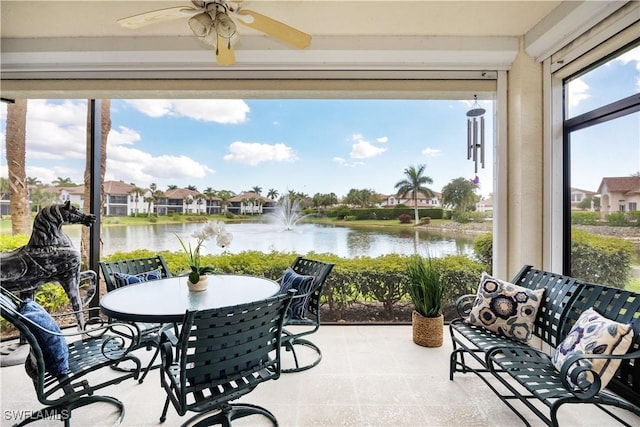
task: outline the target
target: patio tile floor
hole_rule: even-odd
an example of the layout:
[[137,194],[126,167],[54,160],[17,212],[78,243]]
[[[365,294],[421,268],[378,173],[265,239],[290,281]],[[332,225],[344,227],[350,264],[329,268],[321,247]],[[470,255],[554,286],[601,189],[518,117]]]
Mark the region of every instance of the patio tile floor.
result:
[[[284,374],[278,380],[261,384],[241,400],[266,407],[275,414],[281,426],[519,426],[524,424],[474,375],[456,374],[454,381],[449,381],[448,366],[451,347],[447,329],[444,346],[440,348],[423,348],[412,343],[411,325],[353,326],[323,325],[312,340],[323,349],[323,361],[316,367],[305,372]],[[115,396],[124,402],[126,410],[123,426],[157,426],[165,397],[164,391],[160,388],[157,371],[152,371],[142,385],[130,380],[103,390],[103,394]],[[10,425],[17,421],[8,412],[41,408],[22,365],[0,368],[2,415],[1,426]],[[562,426],[596,426],[617,425],[614,420],[591,405],[566,405],[559,414]],[[117,416],[111,406],[100,403],[73,411],[72,426],[100,426],[113,424]],[[269,421],[259,415],[234,421],[234,426],[269,426]],[[171,405],[164,426],[176,426],[188,419],[189,414],[179,417]],[[626,412],[615,410],[629,423],[640,426],[640,418]],[[527,410],[522,411],[533,427],[544,424]],[[34,426],[60,426],[60,421],[40,420]],[[146,359],[150,352],[139,350],[140,359]],[[284,364],[288,355],[284,353]]]

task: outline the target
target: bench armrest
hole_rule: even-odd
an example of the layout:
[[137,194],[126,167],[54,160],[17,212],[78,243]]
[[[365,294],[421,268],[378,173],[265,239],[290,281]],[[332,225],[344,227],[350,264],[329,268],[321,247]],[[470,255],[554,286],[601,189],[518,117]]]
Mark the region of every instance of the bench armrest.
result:
[[476,294],[466,294],[461,296],[456,300],[455,304],[455,308],[459,317],[462,318],[468,317],[476,297]]
[[592,365],[591,361],[599,359],[612,360],[623,360],[636,359],[640,358],[640,350],[634,352],[618,355],[588,354],[575,354],[568,357],[561,366],[560,377],[565,388],[580,399],[587,400],[598,394],[602,388],[600,375],[596,371],[592,370]]

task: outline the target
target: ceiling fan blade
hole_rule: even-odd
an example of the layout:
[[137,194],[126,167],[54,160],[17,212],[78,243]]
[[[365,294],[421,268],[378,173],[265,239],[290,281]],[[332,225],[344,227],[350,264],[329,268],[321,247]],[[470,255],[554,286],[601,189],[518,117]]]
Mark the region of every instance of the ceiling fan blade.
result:
[[300,49],[305,48],[311,43],[311,36],[286,24],[250,10],[241,10],[236,13],[240,16],[238,21],[247,26],[255,29]]
[[188,6],[181,6],[179,7],[175,7],[157,10],[140,14],[125,18],[120,19],[117,21],[121,26],[126,28],[135,29],[150,25],[172,20],[192,15],[199,12],[199,10]]
[[230,46],[229,40],[225,38],[218,36],[217,48],[216,59],[217,64],[225,66],[235,64],[236,61],[233,46]]

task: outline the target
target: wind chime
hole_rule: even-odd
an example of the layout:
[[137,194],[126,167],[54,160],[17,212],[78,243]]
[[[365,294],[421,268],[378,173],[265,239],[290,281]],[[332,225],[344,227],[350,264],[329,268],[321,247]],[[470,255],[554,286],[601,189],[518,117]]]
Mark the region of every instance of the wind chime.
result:
[[484,158],[485,145],[484,136],[484,115],[487,111],[479,105],[477,99],[477,95],[474,95],[474,103],[471,109],[466,114],[468,118],[467,121],[467,135],[468,139],[467,150],[467,156],[468,160],[473,160],[475,165],[475,173],[478,174],[478,162],[484,168],[485,159]]

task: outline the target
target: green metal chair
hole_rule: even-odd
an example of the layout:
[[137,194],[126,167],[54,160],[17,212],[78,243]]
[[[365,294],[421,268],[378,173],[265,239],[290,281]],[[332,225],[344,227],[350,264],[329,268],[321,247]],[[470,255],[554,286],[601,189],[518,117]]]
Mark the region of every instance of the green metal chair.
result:
[[[290,309],[284,324],[282,343],[286,351],[293,356],[295,367],[282,369],[283,373],[297,372],[307,370],[319,364],[322,358],[322,352],[318,346],[305,337],[316,332],[320,326],[320,300],[325,282],[335,264],[327,263],[298,256],[289,268],[299,275],[312,276],[313,280],[308,290],[297,289],[298,293],[292,299],[291,307],[299,306],[301,310],[294,310]],[[311,350],[314,355],[311,362],[303,362],[296,351],[301,346]],[[286,329],[289,325],[296,328]]]
[[[46,407],[29,412],[27,417],[17,425],[21,426],[46,418],[58,418],[68,427],[74,409],[98,402],[105,402],[115,406],[119,413],[117,424],[123,421],[125,411],[123,403],[114,397],[94,394],[97,390],[139,376],[141,364],[137,358],[130,353],[136,342],[126,339],[120,334],[112,334],[115,328],[132,329],[129,324],[95,324],[99,319],[89,319],[84,330],[72,333],[61,333],[53,318],[47,316],[54,328],[49,329],[42,326],[31,316],[24,314],[24,303],[29,304],[29,300],[23,301],[3,288],[0,297],[0,313],[4,319],[14,325],[30,346],[30,354],[25,363],[25,370],[32,380],[39,402]],[[89,383],[88,374],[122,361],[134,362],[136,369],[113,376],[99,383]],[[57,372],[51,367],[52,351],[50,345],[52,339],[58,343],[58,349],[63,349],[67,355],[65,361],[68,366],[67,372]],[[78,337],[75,341],[68,343],[70,337]],[[75,315],[75,311],[64,315]]]
[[[164,259],[160,254],[153,257],[131,259],[108,262],[103,261],[99,262],[100,267],[108,292],[120,288],[119,282],[115,277],[115,273],[120,273],[130,275],[140,275],[151,271],[160,270],[160,278],[166,278],[173,277]],[[138,381],[142,383],[150,370],[160,367],[154,363],[159,353],[159,342],[160,330],[163,326],[163,324],[139,322],[130,323],[136,328],[138,338],[138,342],[135,349],[144,348],[155,351],[148,365],[144,369]],[[113,369],[122,369],[116,364]]]
[[[280,355],[282,325],[294,291],[264,300],[225,308],[186,312],[178,340],[169,329],[163,331],[161,348],[161,384],[168,395],[159,422],[165,421],[170,402],[181,416],[189,411],[198,413],[182,425],[187,426],[196,418],[207,417],[197,421],[198,426],[221,424],[229,427],[233,419],[259,414],[269,418],[274,425],[278,426],[276,417],[267,409],[247,403],[230,403],[253,390],[260,383],[278,378],[281,372]],[[216,411],[213,415],[207,416],[210,411]]]

